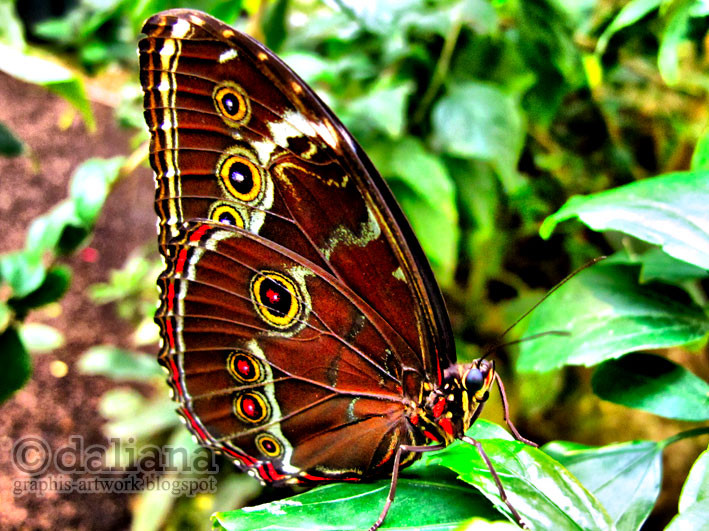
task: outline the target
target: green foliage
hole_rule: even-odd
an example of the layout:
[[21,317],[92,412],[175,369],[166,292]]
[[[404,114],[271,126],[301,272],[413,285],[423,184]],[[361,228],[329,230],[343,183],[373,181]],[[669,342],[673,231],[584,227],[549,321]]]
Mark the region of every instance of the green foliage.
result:
[[21,140],[18,139],[5,123],[0,122],[0,156],[9,157],[15,157],[20,155],[24,151],[25,147]]
[[[682,365],[642,352],[651,349],[703,347],[709,331],[706,291],[709,261],[706,106],[706,2],[695,0],[635,0],[625,3],[584,1],[400,0],[389,2],[278,0],[259,10],[257,2],[195,2],[191,5],[252,31],[274,49],[329,102],[370,155],[400,201],[449,298],[461,359],[476,354],[479,342],[495,342],[508,324],[572,269],[603,253],[612,257],[566,282],[506,339],[548,334],[523,344],[508,369],[507,386],[534,402],[525,408],[538,419],[568,403],[559,402],[585,368],[598,365],[592,379],[594,393],[602,399],[669,418],[698,422],[707,420],[707,384]],[[597,448],[556,441],[537,451],[512,440],[480,421],[471,433],[482,441],[516,508],[535,527],[640,529],[656,502],[662,480],[661,454],[671,441],[630,441]],[[17,348],[17,369],[5,376],[17,387],[28,375],[26,349],[18,342],[15,321],[33,308],[60,297],[69,277],[53,259],[85,242],[120,162],[92,162],[78,172],[68,200],[31,224],[26,249],[0,258],[0,275],[13,294],[0,305],[1,338]],[[459,443],[405,471],[385,527],[453,529],[477,514],[479,523],[497,520],[508,511],[475,449]],[[65,16],[38,24],[34,30],[92,72],[114,62],[134,61],[135,38],[143,18],[173,5],[165,0],[111,2],[81,2]],[[216,513],[215,524],[227,528],[367,528],[381,511],[389,481],[361,485],[335,484],[245,511]],[[185,439],[167,400],[119,390],[102,397],[107,433],[148,441]],[[138,255],[90,292],[96,303],[116,302],[119,314],[146,330],[144,343],[155,336],[148,325],[154,311],[154,263]],[[152,384],[160,379],[151,359],[105,346],[88,351],[79,366],[88,373]],[[21,69],[25,51],[21,28],[11,15],[0,29],[0,40],[21,50],[7,69],[34,82],[58,88],[85,113],[83,90],[70,71]],[[137,504],[135,524],[152,530],[167,522],[205,523],[195,503],[146,492]],[[688,477],[675,520],[668,529],[701,529],[708,519],[706,451]],[[121,114],[134,122],[141,110],[127,107]],[[464,480],[456,483],[449,468]]]
[[526,332],[529,336],[551,330],[568,332],[568,336],[562,337],[551,335],[521,344],[518,370],[525,372],[542,372],[568,365],[582,365],[591,366],[626,353],[645,348],[659,348],[690,344],[704,339],[709,331],[709,321],[703,309],[673,292],[667,293],[658,287],[638,284],[637,268],[602,264],[579,274],[561,287],[542,305],[532,315]]
[[0,303],[0,332],[7,343],[2,355],[12,356],[12,360],[6,363],[7,371],[0,385],[0,401],[5,400],[25,383],[31,371],[31,363],[26,350],[42,351],[62,345],[63,339],[57,330],[48,328],[24,330],[21,324],[31,311],[61,299],[68,289],[71,281],[72,269],[58,262],[61,258],[78,250],[89,238],[109,190],[120,174],[124,158],[119,157],[112,159],[90,159],[77,169],[70,184],[69,197],[46,214],[35,219],[29,227],[24,249],[0,255],[0,285],[3,289],[4,298]]
[[593,375],[593,390],[603,399],[629,407],[644,410],[663,417],[691,421],[709,421],[709,384],[686,369],[662,357],[654,355],[636,353],[627,355],[620,359],[606,362]]
[[637,441],[596,448],[560,441],[544,445],[543,450],[561,463],[592,492],[607,510],[616,529],[638,530],[649,515],[660,492],[662,476],[662,445],[649,441]]

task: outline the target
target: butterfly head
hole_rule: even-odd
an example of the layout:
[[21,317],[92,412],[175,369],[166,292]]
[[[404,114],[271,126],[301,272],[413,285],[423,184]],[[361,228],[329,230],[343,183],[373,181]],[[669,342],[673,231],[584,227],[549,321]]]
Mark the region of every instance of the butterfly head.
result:
[[495,378],[494,362],[488,360],[480,359],[471,363],[453,365],[446,370],[441,385],[437,387],[425,386],[426,395],[421,408],[409,419],[429,441],[447,444],[461,437],[479,415],[486,400]]

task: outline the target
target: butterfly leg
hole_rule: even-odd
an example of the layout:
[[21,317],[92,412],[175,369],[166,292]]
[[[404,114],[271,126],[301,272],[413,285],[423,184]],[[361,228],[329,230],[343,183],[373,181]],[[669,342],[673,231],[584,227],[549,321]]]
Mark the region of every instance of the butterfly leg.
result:
[[539,445],[527,439],[520,434],[510,419],[509,414],[509,407],[503,383],[498,373],[495,373],[495,379],[501,396],[503,408],[504,418],[505,422],[515,438],[517,440],[533,447],[538,447]]
[[383,523],[386,517],[395,495],[399,472],[399,466],[402,453],[407,452],[423,453],[424,452],[439,450],[445,448],[445,445],[441,444],[440,445],[428,446],[413,446],[403,445],[398,447],[395,455],[391,482],[389,492],[383,509],[379,517],[369,530],[370,531],[376,531]]
[[514,507],[509,501],[500,479],[491,462],[480,442],[468,436],[465,436],[460,439],[475,446],[484,461],[490,472],[497,487],[500,497],[512,514],[517,524],[523,529],[530,529],[528,527]]

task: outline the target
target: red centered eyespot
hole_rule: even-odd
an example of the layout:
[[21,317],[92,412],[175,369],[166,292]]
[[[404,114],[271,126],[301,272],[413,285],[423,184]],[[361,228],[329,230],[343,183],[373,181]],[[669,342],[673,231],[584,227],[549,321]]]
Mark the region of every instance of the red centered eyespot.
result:
[[247,377],[251,375],[252,371],[252,367],[250,363],[247,361],[243,359],[242,359],[237,362],[237,369],[239,373]]
[[445,407],[446,403],[445,399],[442,398],[433,406],[432,411],[434,415],[437,419],[439,417],[443,414]]
[[280,294],[271,289],[267,289],[266,295],[269,300],[272,304],[279,302],[280,298]]
[[252,418],[256,416],[257,406],[253,399],[249,398],[244,398],[242,401],[242,409],[245,415]]

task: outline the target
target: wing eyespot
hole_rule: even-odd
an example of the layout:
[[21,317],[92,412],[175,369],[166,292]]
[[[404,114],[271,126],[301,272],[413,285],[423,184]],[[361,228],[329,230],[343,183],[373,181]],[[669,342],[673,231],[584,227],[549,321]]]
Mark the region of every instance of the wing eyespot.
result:
[[225,122],[232,127],[237,127],[245,125],[249,121],[251,114],[250,102],[246,93],[240,86],[233,82],[229,81],[225,81],[215,86],[212,96],[216,110]]
[[219,223],[233,226],[244,229],[245,225],[244,219],[241,213],[233,206],[223,202],[220,202],[213,205],[210,209],[208,216],[208,218]]
[[237,199],[248,203],[258,198],[263,186],[263,177],[262,170],[248,157],[238,154],[229,154],[221,160],[218,166],[217,173],[220,183],[226,192],[231,196]]
[[239,382],[246,383],[254,383],[263,381],[264,377],[264,372],[262,364],[254,355],[242,350],[237,350],[230,353],[227,358],[227,370],[232,377]]
[[256,446],[263,456],[272,459],[278,458],[282,456],[284,452],[284,447],[280,441],[269,433],[262,433],[256,436],[255,441]]
[[261,393],[257,391],[249,391],[238,394],[234,399],[233,404],[233,411],[237,418],[243,422],[250,424],[258,424],[268,419],[271,414],[271,408],[265,396]]
[[261,271],[252,278],[250,288],[251,297],[257,312],[262,319],[275,328],[284,329],[296,323],[302,311],[301,295],[295,282],[285,275],[272,271]]

